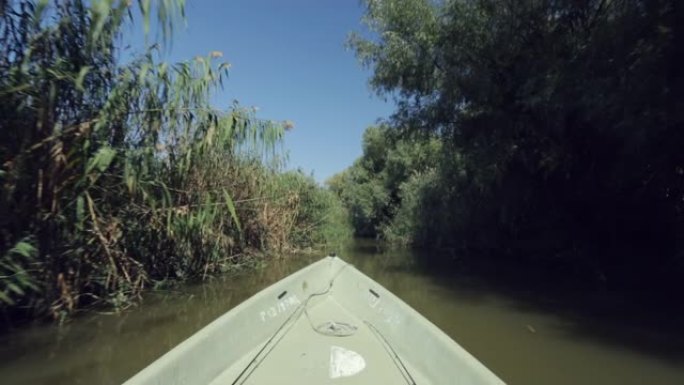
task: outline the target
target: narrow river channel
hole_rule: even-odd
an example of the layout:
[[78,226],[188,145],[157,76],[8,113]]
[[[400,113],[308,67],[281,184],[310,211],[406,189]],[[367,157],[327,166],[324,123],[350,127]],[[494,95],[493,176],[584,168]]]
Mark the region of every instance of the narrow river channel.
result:
[[[549,385],[592,384],[603,385],[684,384],[684,325],[666,315],[643,317],[613,299],[608,306],[584,307],[568,306],[567,301],[529,289],[513,289],[465,274],[443,273],[420,266],[413,253],[383,251],[372,243],[359,241],[339,255],[392,291],[442,329],[509,384]],[[0,384],[119,384],[171,348],[217,317],[268,285],[321,257],[317,255],[292,257],[268,262],[263,268],[216,278],[204,283],[169,291],[148,294],[142,305],[119,314],[90,314],[76,319],[61,327],[53,325],[32,326],[0,333]],[[676,299],[672,299],[672,306],[681,306]]]

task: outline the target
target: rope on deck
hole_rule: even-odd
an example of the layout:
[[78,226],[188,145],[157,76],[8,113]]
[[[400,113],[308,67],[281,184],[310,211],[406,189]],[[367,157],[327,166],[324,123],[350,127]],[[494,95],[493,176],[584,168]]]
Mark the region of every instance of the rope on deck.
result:
[[349,264],[345,263],[336,273],[330,281],[327,289],[320,293],[312,293],[307,299],[304,304],[304,313],[312,329],[317,333],[325,336],[336,337],[345,337],[353,335],[357,331],[358,327],[349,323],[345,322],[331,320],[322,323],[315,327],[309,315],[307,305],[309,300],[316,296],[328,294],[327,293],[331,290],[336,279]]
[[[240,373],[232,383],[232,385],[244,384],[251,375],[272,351],[301,316],[304,313],[314,331],[326,335],[341,337],[351,335],[357,330],[356,326],[351,325],[341,322],[337,322],[331,321],[321,324],[318,328],[313,326],[307,311],[308,302],[314,297],[324,295],[330,292],[336,279],[349,264],[345,263],[335,274],[331,279],[328,286],[324,291],[310,294],[306,299],[278,328]],[[325,328],[332,322],[337,331],[332,334],[327,334]],[[285,332],[281,334],[279,338],[275,339],[288,324],[289,326]]]
[[[315,327],[312,326],[313,330],[320,334],[325,336],[338,337],[345,337],[353,335],[357,331],[358,327],[345,322],[333,321],[328,321],[322,323]],[[310,325],[312,321],[309,319]]]
[[364,320],[364,322],[374,334],[378,338],[385,349],[390,355],[394,363],[406,381],[410,385],[416,385],[415,381],[401,359],[389,342],[375,326],[368,321]]

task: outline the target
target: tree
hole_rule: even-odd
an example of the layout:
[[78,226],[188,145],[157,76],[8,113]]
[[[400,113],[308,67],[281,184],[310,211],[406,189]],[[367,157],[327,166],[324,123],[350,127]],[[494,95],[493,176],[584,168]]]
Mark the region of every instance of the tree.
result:
[[454,204],[466,209],[461,230],[452,232],[452,243],[492,249],[536,261],[567,260],[587,266],[588,273],[621,283],[637,284],[642,275],[682,274],[682,236],[684,228],[684,164],[682,116],[678,109],[682,102],[682,40],[674,1],[553,1],[455,0],[439,2],[424,0],[368,0],[365,20],[375,36],[368,39],[355,34],[349,41],[363,63],[373,68],[371,84],[378,92],[396,96],[398,108],[393,117],[392,126],[436,133],[462,165],[462,173],[442,173],[444,185],[458,185],[460,190],[452,194]]

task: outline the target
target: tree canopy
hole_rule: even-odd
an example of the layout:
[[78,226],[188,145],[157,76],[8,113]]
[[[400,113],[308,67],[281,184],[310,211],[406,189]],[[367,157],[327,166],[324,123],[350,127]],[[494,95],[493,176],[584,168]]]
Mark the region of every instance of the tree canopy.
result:
[[506,0],[367,0],[365,20],[374,35],[353,34],[349,41],[362,62],[373,70],[370,83],[378,93],[396,98],[398,107],[389,124],[394,131],[432,132],[440,138],[444,155],[427,189],[441,196],[437,211],[425,218],[448,217],[448,221],[433,221],[421,243],[426,245],[451,246],[556,265],[572,265],[603,281],[637,284],[642,277],[684,276],[684,142],[682,82],[682,13],[673,0],[510,1]]

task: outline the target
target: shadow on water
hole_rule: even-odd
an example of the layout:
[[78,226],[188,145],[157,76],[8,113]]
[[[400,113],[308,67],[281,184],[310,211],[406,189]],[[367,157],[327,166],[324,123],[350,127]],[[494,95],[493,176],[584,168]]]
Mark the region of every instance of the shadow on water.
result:
[[[392,261],[387,256],[395,254],[394,264],[387,263],[384,268],[387,272],[398,274],[420,274],[430,278],[437,286],[450,291],[461,300],[476,303],[489,301],[492,295],[505,299],[509,307],[522,312],[539,312],[560,317],[565,321],[560,331],[572,339],[600,340],[604,343],[631,349],[678,363],[684,358],[684,308],[680,305],[681,293],[672,293],[633,291],[611,291],[579,286],[570,287],[566,284],[545,278],[541,273],[524,274],[514,269],[494,269],[490,266],[476,266],[464,261],[454,264],[433,264],[440,259],[425,251],[390,250],[381,246],[375,246],[378,254],[387,261]],[[359,249],[362,253],[372,249],[373,245],[361,245]]]

